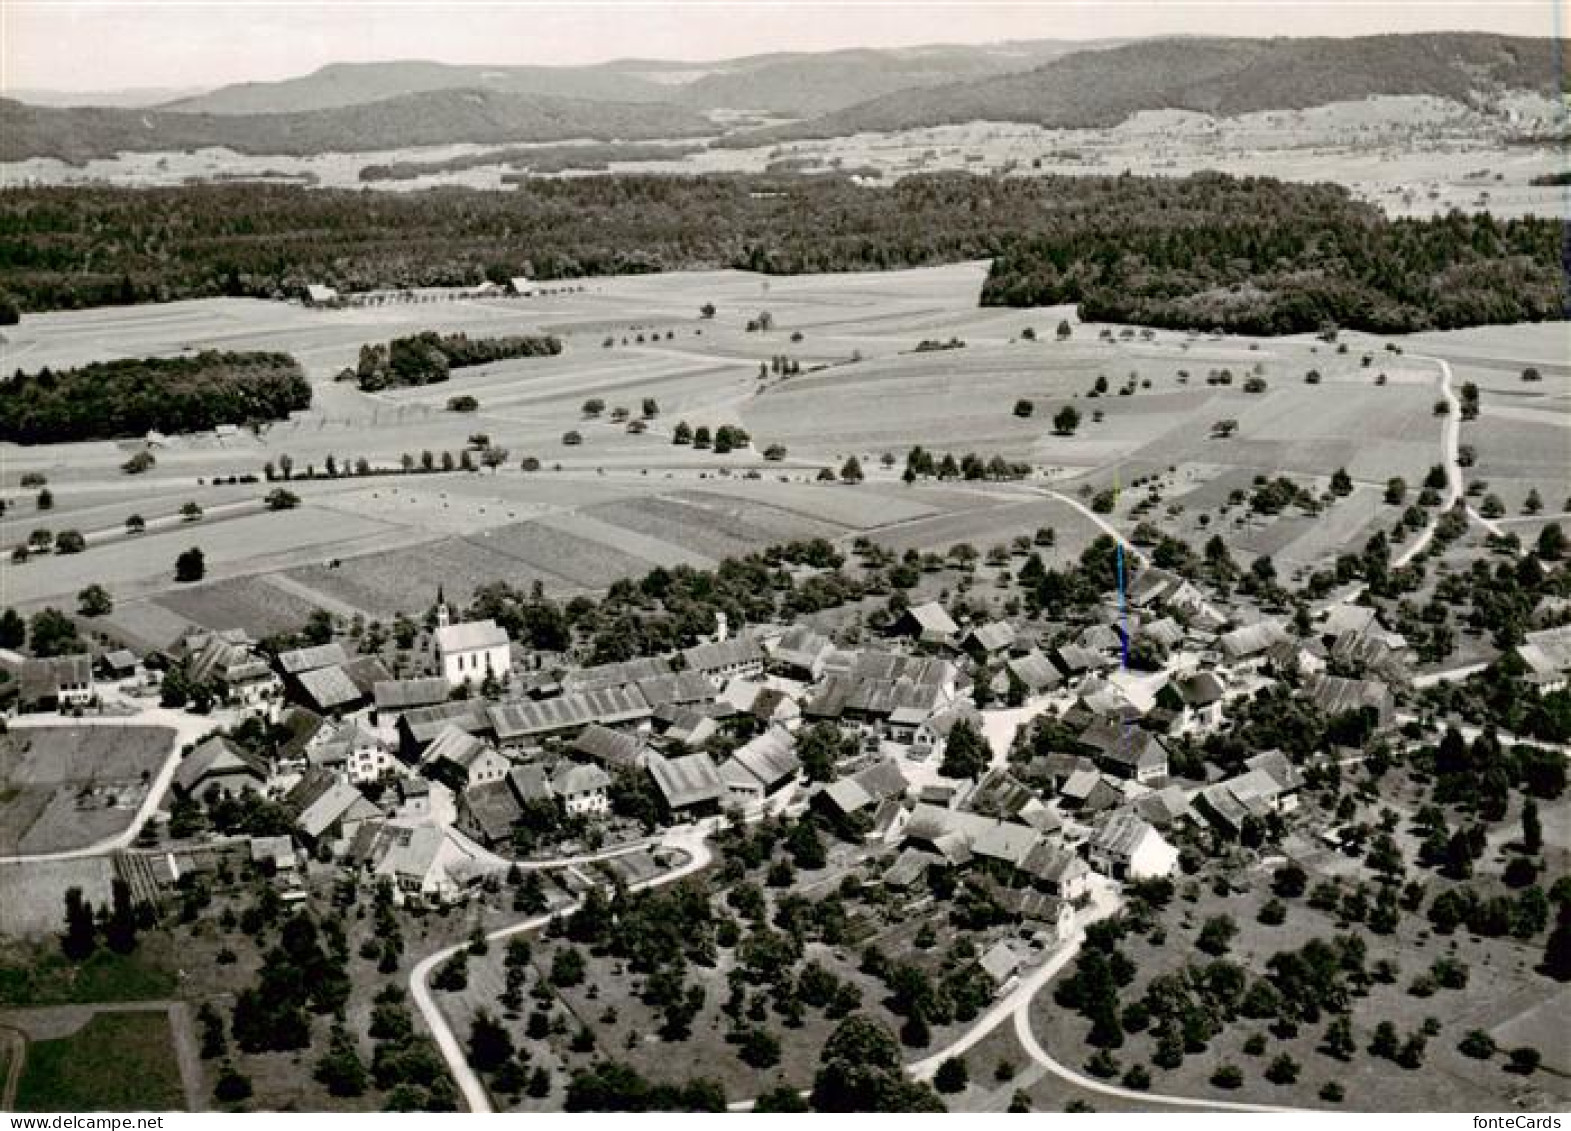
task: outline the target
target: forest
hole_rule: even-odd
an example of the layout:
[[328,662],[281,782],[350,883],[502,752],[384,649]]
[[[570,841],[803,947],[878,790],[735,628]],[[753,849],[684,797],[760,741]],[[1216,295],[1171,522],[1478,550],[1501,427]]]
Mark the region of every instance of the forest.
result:
[[505,359],[560,354],[562,347],[560,340],[552,336],[509,336],[472,339],[462,333],[443,335],[428,331],[415,335],[397,338],[386,344],[369,344],[362,346],[353,375],[362,391],[376,391],[391,387],[424,385],[447,380],[452,369],[486,364]]
[[79,368],[16,373],[11,380],[0,384],[0,439],[28,444],[142,436],[152,430],[171,434],[204,430],[222,424],[241,424],[280,419],[311,404],[311,387],[296,359],[284,353],[203,351],[192,356],[119,360],[94,363]]
[[950,173],[909,177],[887,187],[862,185],[847,177],[723,176],[604,176],[529,181],[510,191],[443,189],[392,195],[250,183],[146,189],[17,187],[0,191],[0,269],[23,311],[222,295],[284,297],[311,281],[349,292],[382,287],[468,285],[520,275],[543,279],[725,267],[775,274],[895,269],[987,258],[995,260],[981,300],[990,306],[1080,302],[1087,317],[1185,327],[1282,333],[1335,325],[1382,332],[1562,317],[1561,223],[1553,219],[1498,220],[1487,215],[1392,221],[1338,187],[1204,173],[1184,178],[1104,177],[1000,178]]

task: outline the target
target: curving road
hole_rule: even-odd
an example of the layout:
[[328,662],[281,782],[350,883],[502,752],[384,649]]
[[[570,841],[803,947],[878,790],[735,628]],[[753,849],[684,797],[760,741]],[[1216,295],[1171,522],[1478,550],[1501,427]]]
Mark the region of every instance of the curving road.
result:
[[[1425,355],[1408,355],[1412,360],[1432,362],[1438,366],[1441,374],[1440,391],[1448,406],[1442,433],[1442,452],[1447,481],[1446,491],[1441,504],[1421,534],[1392,561],[1392,567],[1397,568],[1405,566],[1425,550],[1432,540],[1440,518],[1463,496],[1463,480],[1459,457],[1461,405],[1452,387],[1453,374],[1449,363],[1442,358]],[[1470,507],[1468,513],[1488,527],[1494,525],[1473,514]],[[1498,533],[1498,526],[1491,532]]]
[[[465,942],[448,947],[425,958],[411,971],[410,984],[411,993],[471,1113],[493,1113],[489,1096],[482,1082],[470,1065],[461,1043],[433,997],[429,984],[430,973],[442,962],[469,944]],[[628,890],[636,891],[667,885],[707,867],[712,858],[703,826],[688,826],[667,834],[661,844],[687,852],[688,860],[676,869],[631,885]],[[529,918],[491,932],[486,936],[489,942],[498,942],[515,935],[543,927],[554,919],[570,917],[581,904],[573,903],[555,911]],[[584,863],[595,857],[566,859],[536,866],[568,865],[573,859]]]

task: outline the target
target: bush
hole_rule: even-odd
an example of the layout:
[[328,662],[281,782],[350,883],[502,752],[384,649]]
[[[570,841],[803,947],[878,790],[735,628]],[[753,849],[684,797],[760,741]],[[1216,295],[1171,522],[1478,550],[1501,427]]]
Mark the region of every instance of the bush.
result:
[[1241,1071],[1236,1065],[1229,1063],[1223,1063],[1214,1070],[1210,1078],[1210,1083],[1215,1087],[1227,1090],[1235,1090],[1243,1084],[1243,1075]]
[[968,1083],[968,1072],[964,1059],[952,1057],[943,1061],[939,1066],[934,1077],[934,1085],[939,1092],[946,1094],[954,1094],[963,1091]]
[[471,413],[477,411],[480,404],[474,396],[465,394],[452,397],[446,402],[447,411],[458,413]]

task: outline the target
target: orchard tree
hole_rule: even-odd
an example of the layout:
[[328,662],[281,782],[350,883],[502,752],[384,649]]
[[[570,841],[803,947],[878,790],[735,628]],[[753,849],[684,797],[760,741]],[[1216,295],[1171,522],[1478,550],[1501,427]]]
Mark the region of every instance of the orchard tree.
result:
[[192,583],[202,580],[205,575],[205,555],[199,547],[192,547],[177,556],[175,567],[175,576],[177,581],[183,583]]
[[111,595],[105,587],[98,583],[91,583],[77,593],[79,615],[93,617],[109,615],[113,610],[113,603]]

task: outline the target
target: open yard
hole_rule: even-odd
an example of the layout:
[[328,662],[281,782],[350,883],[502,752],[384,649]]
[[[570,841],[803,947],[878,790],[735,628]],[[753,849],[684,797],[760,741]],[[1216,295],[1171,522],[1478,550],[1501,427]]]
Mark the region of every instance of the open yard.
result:
[[0,855],[37,854],[70,850],[110,837],[124,828],[144,799],[147,784],[168,755],[174,732],[164,728],[140,726],[87,725],[62,727],[19,727],[0,737]]
[[[16,1110],[82,1112],[187,1111],[170,1012],[161,1008],[149,1010],[88,1012],[72,1031],[28,1042],[24,1067],[16,1098]],[[19,1017],[20,1025],[28,1025],[26,1013]]]

